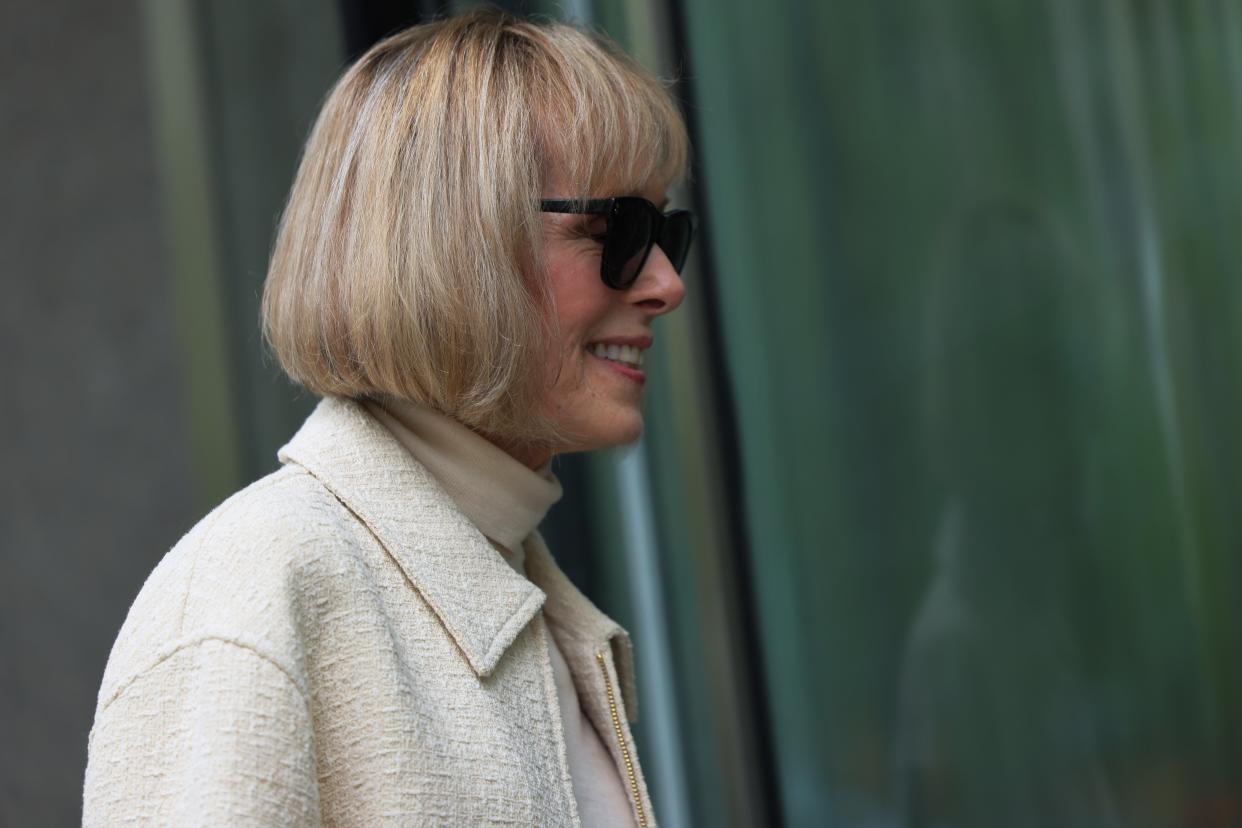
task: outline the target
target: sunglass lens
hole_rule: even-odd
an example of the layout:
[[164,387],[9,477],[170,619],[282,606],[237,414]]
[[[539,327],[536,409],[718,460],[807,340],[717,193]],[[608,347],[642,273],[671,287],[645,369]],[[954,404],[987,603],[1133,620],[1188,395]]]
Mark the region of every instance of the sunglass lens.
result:
[[606,283],[617,289],[625,289],[631,286],[637,278],[644,264],[652,242],[653,216],[639,205],[619,200],[609,217],[608,233],[604,253],[604,275]]
[[687,211],[679,210],[666,214],[659,244],[675,270],[680,273],[685,263],[692,242],[694,230],[692,214]]

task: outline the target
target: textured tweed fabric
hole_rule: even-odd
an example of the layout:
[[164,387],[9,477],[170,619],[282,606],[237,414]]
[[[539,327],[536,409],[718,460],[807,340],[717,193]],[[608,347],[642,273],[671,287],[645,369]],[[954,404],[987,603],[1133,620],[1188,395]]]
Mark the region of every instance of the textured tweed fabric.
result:
[[153,571],[130,610],[106,667],[90,739],[84,794],[85,825],[579,825],[545,631],[554,638],[571,670],[583,710],[605,740],[620,774],[629,781],[607,697],[611,686],[646,825],[655,823],[628,722],[637,714],[631,642],[625,631],[591,604],[563,575],[536,533],[524,547],[527,580],[513,570],[430,476],[386,430],[353,401],[326,398],[280,454],[284,467],[224,502],[180,541]]
[[[466,426],[438,412],[403,401],[386,400],[381,403],[368,401],[363,405],[438,482],[457,507],[494,546],[513,570],[525,576],[524,543],[562,494],[562,486],[551,470],[551,461],[533,470]],[[592,828],[636,828],[630,793],[603,740],[581,708],[571,672],[554,638],[545,635],[553,672],[569,770],[581,823]]]

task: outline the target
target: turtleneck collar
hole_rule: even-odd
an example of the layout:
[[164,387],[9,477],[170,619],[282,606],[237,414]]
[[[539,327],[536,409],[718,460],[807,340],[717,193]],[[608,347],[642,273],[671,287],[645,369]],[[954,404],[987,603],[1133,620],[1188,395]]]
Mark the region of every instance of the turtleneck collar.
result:
[[367,401],[363,404],[437,480],[465,516],[491,541],[503,548],[509,557],[522,554],[522,542],[537,526],[550,508],[562,495],[562,486],[550,470],[550,461],[538,469],[532,470],[492,443],[457,421],[441,413],[403,401],[386,399],[381,402]]

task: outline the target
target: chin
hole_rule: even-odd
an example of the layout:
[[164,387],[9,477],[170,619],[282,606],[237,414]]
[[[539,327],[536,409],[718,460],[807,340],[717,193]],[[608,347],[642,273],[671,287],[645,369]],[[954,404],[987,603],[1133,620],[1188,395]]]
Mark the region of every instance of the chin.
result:
[[639,440],[643,432],[643,419],[641,413],[634,412],[613,418],[605,424],[598,424],[593,428],[582,429],[579,433],[584,434],[577,451],[587,451],[631,445]]
[[635,425],[617,436],[617,438],[610,444],[613,446],[625,446],[634,444],[641,438],[643,431],[643,422],[641,417],[637,417]]

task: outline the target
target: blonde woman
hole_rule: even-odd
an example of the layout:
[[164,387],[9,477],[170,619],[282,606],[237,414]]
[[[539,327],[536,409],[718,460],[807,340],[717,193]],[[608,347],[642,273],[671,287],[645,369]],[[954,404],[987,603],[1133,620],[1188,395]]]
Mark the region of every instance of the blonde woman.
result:
[[693,234],[689,213],[665,210],[666,191],[685,171],[688,144],[682,120],[662,85],[609,45],[565,25],[535,25],[488,11],[412,28],[379,43],[346,72],[331,93],[309,139],[275,243],[264,298],[264,328],[274,353],[290,377],[324,399],[281,453],[282,468],[219,505],[166,555],[138,594],[114,647],[101,686],[85,778],[84,821],[89,825],[152,824],[655,825],[629,723],[636,711],[631,639],[566,580],[534,528],[562,492],[548,465],[554,455],[632,442],[642,431],[643,362],[656,318],[677,308],[685,291],[678,275]]

